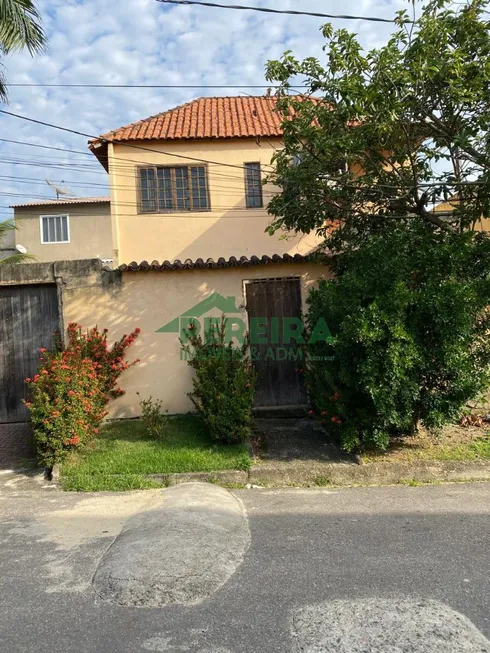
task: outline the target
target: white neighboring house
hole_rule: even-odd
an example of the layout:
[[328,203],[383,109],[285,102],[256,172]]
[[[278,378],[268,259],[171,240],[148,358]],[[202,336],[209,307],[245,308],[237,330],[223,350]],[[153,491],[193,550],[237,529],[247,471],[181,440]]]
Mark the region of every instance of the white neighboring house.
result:
[[108,264],[112,263],[113,248],[110,199],[106,197],[93,197],[89,198],[81,198],[41,201],[13,205],[15,221],[17,228],[14,234],[15,245],[21,245],[39,262],[51,262],[59,260],[98,258]]

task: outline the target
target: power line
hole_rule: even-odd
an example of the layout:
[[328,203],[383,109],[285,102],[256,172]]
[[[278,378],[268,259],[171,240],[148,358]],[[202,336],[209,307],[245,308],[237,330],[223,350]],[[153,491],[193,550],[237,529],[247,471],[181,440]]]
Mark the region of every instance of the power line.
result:
[[[111,190],[135,190],[136,186],[134,176],[132,178],[133,184],[111,184],[107,183],[103,184],[90,181],[86,182],[80,181],[73,181],[68,179],[58,180],[52,180],[54,183],[63,184],[69,187],[76,187],[100,189],[106,189],[109,193],[109,185]],[[228,195],[234,197],[241,196],[245,191],[245,186],[238,187],[227,184],[223,186],[212,181],[211,185],[213,189],[219,190],[219,196],[224,196]],[[43,185],[47,182],[45,178],[40,178],[24,177],[9,175],[0,175],[0,180],[5,180],[11,183],[14,182],[21,184],[30,184],[33,182],[38,185]],[[271,198],[276,195],[281,194],[277,191],[272,191],[264,188],[263,193],[264,198]]]
[[[3,85],[10,87],[16,87],[27,88],[32,87],[69,88],[104,88],[131,89],[135,88],[140,89],[215,89],[227,88],[234,89],[262,89],[273,88],[275,89],[282,88],[278,85],[273,85],[269,84],[257,85],[252,84],[248,85],[220,84],[208,85],[204,84],[184,85],[167,85],[145,84],[115,84],[65,83],[18,83],[8,82]],[[298,88],[308,88],[300,85]]]
[[[16,159],[9,157],[0,160],[0,164],[24,166],[31,166],[53,170],[69,171],[107,176],[106,172],[88,169],[81,162],[64,162],[56,163],[56,158],[49,163],[43,163],[26,159]],[[132,184],[116,184],[111,187],[120,189],[134,188],[134,164],[155,165],[146,161],[135,159],[130,160],[120,157],[108,157],[110,161],[120,161],[121,163],[111,163],[111,169],[115,170],[119,178],[131,179]],[[236,183],[244,178],[241,174],[224,174],[212,170],[209,175],[209,179],[213,182],[213,187],[228,190],[236,190],[243,191],[243,186],[234,186],[227,182],[225,186],[217,185],[213,180],[231,180]],[[485,185],[486,181],[470,180],[445,184],[443,180],[431,182],[421,182],[418,186],[425,188],[460,187],[464,186],[473,187]],[[389,189],[397,191],[414,189],[414,185],[406,184],[376,184],[369,189]],[[0,139],[7,142],[62,151],[91,155],[93,154],[79,151],[60,148],[52,148],[31,143],[4,139]],[[109,181],[103,184],[92,182],[71,181],[64,178],[61,183],[87,186],[98,186],[106,188],[110,185]],[[0,178],[42,182],[46,180],[19,176],[11,177],[0,174]],[[347,188],[360,188],[360,186],[353,183],[348,184],[342,183],[341,185]],[[263,191],[269,195],[281,194],[281,191]],[[333,177],[324,178],[331,181],[340,181]],[[143,148],[136,148],[146,151],[156,151]],[[221,165],[218,161],[215,165]],[[241,165],[236,167],[241,169]]]
[[10,139],[0,138],[0,142],[4,142],[14,144],[18,144],[23,145],[45,149],[72,153],[81,154],[92,157],[92,153],[83,151],[74,150],[63,148],[51,146],[47,146],[33,143],[29,142],[14,140]]
[[[292,10],[281,10],[263,7],[258,7],[238,5],[227,5],[196,0],[155,0],[163,4],[188,5],[197,5],[205,7],[239,10],[247,10],[275,14],[282,14],[300,16],[305,16],[347,20],[363,20],[373,22],[389,23],[392,24],[396,21],[392,19],[387,19],[378,17],[368,16],[337,15],[315,12],[311,12]],[[413,23],[414,21],[407,20],[406,23]]]
[[[12,156],[8,156],[0,162],[9,165],[23,165],[51,169],[75,171],[91,174],[102,175],[107,176],[107,173],[97,170],[93,170],[85,168],[85,164],[80,162],[58,161],[55,159],[50,159],[50,164],[44,164],[27,159],[15,158]],[[134,181],[134,169],[136,164],[148,165],[148,161],[135,159],[129,160],[123,157],[107,156],[110,163],[111,171],[116,171],[119,178],[125,177]],[[94,157],[93,153],[64,148],[40,145],[34,143],[0,138],[0,142],[4,142],[21,145],[76,154],[84,155],[93,158],[94,165],[97,163]],[[235,183],[244,179],[241,173],[234,174],[230,172],[229,174],[212,170],[210,173],[210,179],[219,178],[219,180],[231,180]],[[271,168],[270,164],[261,164],[265,172],[267,168]],[[237,187],[231,187],[228,182],[227,187],[237,189]],[[238,190],[242,190],[241,186]]]
[[86,133],[35,119],[1,109],[0,113],[36,124],[95,140],[108,144],[112,142],[123,145],[128,148],[140,150],[147,152],[151,152],[188,161],[195,161],[201,163],[206,163],[210,165],[214,165],[232,168],[236,169],[247,170],[246,166],[222,162],[218,162],[205,159],[181,155],[151,148],[134,145],[124,141],[122,142],[117,140],[113,141],[91,134]]
[[[246,166],[187,156],[146,147],[139,146],[122,141],[117,140],[113,141],[76,130],[49,123],[1,109],[0,113],[13,117],[44,126],[91,139],[94,139],[107,144],[114,142],[128,148],[173,157],[187,161],[194,161],[211,165],[227,167],[247,171]],[[441,182],[419,184],[427,188],[434,187],[441,187]],[[40,167],[59,167],[57,166],[47,166],[46,164],[28,163],[23,164],[21,162],[16,165],[37,165]],[[477,181],[460,182],[458,185],[466,185],[470,186],[482,183]],[[377,188],[390,188],[400,190],[401,186],[378,185]],[[237,178],[232,176],[213,172],[212,175],[224,177]],[[135,160],[126,164],[131,166],[131,163],[142,163],[148,165],[148,161],[139,161]],[[109,160],[114,159],[120,159],[126,162],[128,161],[119,157],[108,157]],[[96,173],[96,171],[84,170],[80,170],[81,172]],[[266,166],[262,165],[263,168],[269,167],[273,170],[272,165]],[[76,153],[78,151],[72,150],[65,150]],[[414,188],[409,185],[404,188]],[[350,186],[356,188],[352,183]],[[48,146],[38,146],[42,148]],[[7,139],[2,139],[8,142]],[[333,181],[338,181],[334,178]],[[62,148],[55,148],[62,150]]]
[[[20,160],[4,159],[0,164],[41,168],[52,171],[73,172],[107,177],[107,173],[101,171],[82,168],[78,167],[74,164],[66,164],[62,165],[36,162],[32,162],[27,160]],[[212,184],[213,188],[219,188],[228,191],[237,190],[243,192],[244,186],[237,186],[232,184],[243,181],[243,175],[225,175],[212,170],[209,174],[209,179]],[[118,179],[130,179],[132,184],[115,185],[110,183],[109,178],[105,184],[98,184],[95,182],[87,182],[86,186],[102,186],[107,188],[110,184],[112,188],[133,188],[135,179],[135,166],[131,165],[118,167],[120,166],[116,165],[111,165],[111,170],[115,171]],[[81,185],[81,182],[73,182],[66,178],[62,181],[68,185],[75,184]],[[264,191],[271,195],[276,194],[271,191]],[[29,179],[26,177],[16,177],[16,179]],[[226,186],[222,186],[218,182],[226,183]],[[140,162],[144,164],[149,165],[147,162]],[[235,195],[237,193],[229,193]]]

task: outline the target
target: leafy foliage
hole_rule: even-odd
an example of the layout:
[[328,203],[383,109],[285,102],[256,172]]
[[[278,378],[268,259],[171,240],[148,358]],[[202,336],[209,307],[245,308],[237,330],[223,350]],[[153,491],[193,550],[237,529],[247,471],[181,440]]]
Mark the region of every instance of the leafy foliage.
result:
[[[383,47],[364,52],[354,34],[342,29],[334,31],[331,25],[324,26],[326,65],[311,57],[300,62],[288,51],[280,61],[268,62],[267,80],[280,84],[278,106],[284,117],[284,148],[275,154],[275,171],[270,180],[283,189],[270,203],[269,210],[274,217],[270,230],[317,231],[325,236],[332,251],[341,252],[357,247],[385,224],[396,225],[399,220],[422,221],[435,230],[455,231],[477,227],[482,216],[488,216],[490,208],[490,23],[488,17],[488,0],[472,0],[467,3],[454,3],[449,0],[433,0],[422,8],[421,16],[411,25],[406,10],[397,14],[398,29]],[[451,221],[444,220],[432,210],[434,203],[449,199],[454,207]],[[289,95],[299,77],[305,80],[308,90],[303,96]]]
[[[335,337],[335,343],[316,343],[311,354],[335,357],[333,362],[311,360],[306,377],[315,410],[338,434],[346,450],[367,447],[386,448],[391,435],[411,432],[422,419],[427,427],[437,426],[452,418],[489,383],[489,238],[481,234],[481,219],[490,215],[490,26],[487,0],[454,3],[449,0],[431,0],[423,7],[419,18],[413,2],[413,17],[405,11],[397,13],[395,32],[385,45],[365,53],[354,34],[324,25],[326,65],[311,57],[301,62],[290,53],[268,64],[267,78],[278,85],[278,110],[284,114],[284,148],[275,155],[275,169],[269,180],[282,188],[268,206],[273,218],[270,230],[317,232],[335,258],[336,279],[323,282],[310,296],[309,329],[323,316]],[[305,80],[308,92],[301,96],[290,94],[299,77]],[[433,209],[442,199],[451,203],[449,214],[443,217]]]
[[217,440],[225,442],[239,442],[250,438],[253,419],[253,407],[255,392],[255,376],[248,357],[248,342],[244,342],[240,347],[234,347],[232,342],[226,342],[226,318],[223,317],[219,326],[214,329],[212,324],[203,338],[193,333],[193,325],[188,325],[189,344],[182,343],[182,349],[195,373],[193,380],[193,392],[189,395],[209,431],[210,435]]
[[163,410],[163,402],[160,400],[155,400],[150,396],[149,398],[140,400],[141,415],[141,419],[149,436],[156,439],[162,439],[165,435],[167,428],[169,419]]
[[[306,374],[306,381],[315,411],[338,435],[345,449],[372,448],[385,449],[391,436],[412,433],[421,419],[428,428],[437,427],[458,417],[465,404],[487,388],[490,383],[490,310],[490,239],[484,234],[434,232],[429,225],[415,221],[374,235],[357,250],[353,250],[338,259],[335,279],[321,282],[310,294],[307,324],[310,331],[321,316],[326,320],[334,336],[334,343],[320,342],[308,346],[311,357]],[[329,362],[314,359],[333,356]]]
[[[5,54],[26,48],[31,55],[42,52],[46,45],[46,39],[42,28],[38,11],[34,0],[0,0],[0,51]],[[4,77],[0,73],[0,99],[6,100],[7,94]]]
[[68,348],[77,351],[81,356],[89,358],[95,363],[98,375],[101,379],[104,392],[114,398],[121,396],[125,393],[119,386],[117,382],[122,372],[128,369],[140,361],[139,358],[132,362],[124,361],[124,354],[127,348],[132,345],[142,330],[138,327],[130,335],[125,334],[109,348],[107,339],[109,330],[99,331],[97,327],[91,328],[84,333],[81,326],[72,322],[68,326]]
[[98,427],[106,414],[105,410],[110,397],[118,397],[124,393],[116,383],[121,373],[135,363],[128,364],[122,360],[124,352],[136,338],[140,330],[136,330],[129,336],[124,336],[109,349],[107,342],[107,329],[100,333],[97,328],[91,329],[84,334],[77,324],[71,323],[68,328],[68,340],[66,348],[63,352],[60,334],[55,334],[55,346],[52,352],[43,348],[39,350],[42,355],[38,372],[33,378],[25,379],[30,387],[30,399],[26,403],[29,410],[40,462],[50,469],[68,453],[83,446],[98,432]]
[[[0,260],[0,265],[5,264],[13,264],[31,261],[35,260],[35,257],[27,254],[16,253]],[[2,244],[8,233],[16,229],[15,223],[12,219],[8,219],[0,222],[0,248]]]
[[70,451],[83,446],[97,431],[100,423],[105,415],[106,396],[103,391],[101,381],[97,374],[95,363],[72,350],[52,353],[44,352],[44,359],[37,374],[31,379],[25,379],[31,385],[30,400],[26,404],[30,411],[32,425],[40,462],[50,468]]

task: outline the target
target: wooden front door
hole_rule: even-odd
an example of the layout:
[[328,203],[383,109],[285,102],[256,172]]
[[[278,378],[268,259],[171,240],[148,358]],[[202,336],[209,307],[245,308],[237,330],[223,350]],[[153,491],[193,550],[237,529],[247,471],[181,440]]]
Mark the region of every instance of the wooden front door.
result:
[[284,318],[301,318],[301,288],[299,278],[276,278],[270,279],[254,280],[246,283],[246,301],[249,321],[255,318],[262,323],[260,331],[266,343],[251,343],[252,359],[257,375],[256,407],[291,406],[303,405],[307,403],[307,397],[302,377],[298,370],[303,366],[300,357],[301,353],[294,339],[284,342]]
[[59,315],[57,289],[55,285],[30,285],[20,286],[0,287],[0,423],[13,422],[24,422],[28,420],[28,412],[23,402],[27,397],[27,388],[24,378],[31,377],[36,373],[39,362],[39,347],[51,349],[53,345],[53,333],[59,329]]

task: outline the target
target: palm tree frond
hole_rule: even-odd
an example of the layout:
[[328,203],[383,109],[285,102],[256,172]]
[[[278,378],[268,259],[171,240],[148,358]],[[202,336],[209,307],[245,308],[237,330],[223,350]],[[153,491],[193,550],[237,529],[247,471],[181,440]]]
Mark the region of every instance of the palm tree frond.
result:
[[3,239],[7,233],[8,232],[14,230],[18,229],[17,228],[13,219],[7,219],[5,220],[0,222],[0,246],[1,246]]
[[[15,253],[0,260],[0,265],[11,264],[26,263],[32,261],[36,261],[37,257],[27,254]],[[3,240],[6,235],[9,231],[16,230],[17,228],[13,219],[8,219],[0,222],[0,248],[1,248]]]
[[31,55],[43,51],[46,46],[46,38],[40,22],[40,16],[36,6],[34,0],[0,0],[0,48],[6,53],[20,49],[27,48]]
[[30,261],[32,262],[38,259],[36,257],[28,254],[23,254],[17,253],[19,254],[14,254],[3,259],[0,259],[0,265],[26,263]]
[[7,102],[8,100],[8,94],[5,76],[4,77],[3,70],[3,66],[1,62],[0,63],[0,102]]

